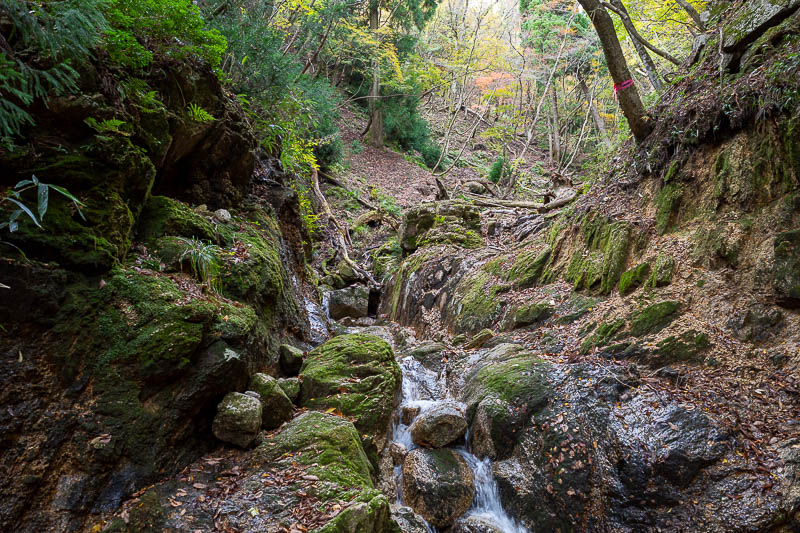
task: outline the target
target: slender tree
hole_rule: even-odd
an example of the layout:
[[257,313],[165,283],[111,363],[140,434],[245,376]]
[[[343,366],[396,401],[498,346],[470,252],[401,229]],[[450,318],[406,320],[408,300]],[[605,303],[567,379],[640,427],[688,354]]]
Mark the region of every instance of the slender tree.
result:
[[663,89],[663,84],[659,76],[657,68],[644,45],[639,41],[635,35],[636,31],[635,27],[628,14],[626,9],[621,0],[611,0],[611,4],[616,7],[619,11],[625,15],[622,20],[627,32],[631,37],[631,41],[642,63],[654,89],[660,93]]
[[613,21],[599,0],[578,0],[588,15],[594,26],[601,42],[609,71],[614,82],[618,100],[636,141],[641,142],[651,133],[652,127],[645,116],[644,108],[637,88],[634,83],[614,27]]

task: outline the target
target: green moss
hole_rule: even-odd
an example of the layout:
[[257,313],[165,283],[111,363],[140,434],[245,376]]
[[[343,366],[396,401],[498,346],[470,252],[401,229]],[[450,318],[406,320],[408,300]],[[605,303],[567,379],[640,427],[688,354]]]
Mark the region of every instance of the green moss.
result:
[[598,303],[598,299],[590,297],[574,292],[570,294],[570,295],[561,316],[558,318],[557,322],[561,324],[566,324],[571,323],[587,313]]
[[263,461],[273,461],[291,453],[291,460],[307,466],[309,474],[316,476],[321,480],[314,489],[320,499],[324,501],[343,499],[349,500],[353,495],[360,494],[364,489],[374,489],[371,474],[371,465],[362,447],[358,432],[352,423],[340,417],[313,411],[309,411],[285,424],[280,432],[257,449],[256,453]]
[[667,326],[676,318],[680,304],[674,301],[665,301],[651,305],[632,315],[631,320],[631,335],[638,337],[649,334],[659,332]]
[[679,161],[674,160],[671,164],[664,178],[664,183],[667,184],[674,179],[678,177],[680,169]]
[[405,293],[407,284],[412,276],[424,265],[429,261],[434,259],[440,256],[441,251],[437,249],[419,249],[403,261],[395,275],[391,291],[391,311],[390,316],[393,320],[398,318],[400,309],[399,305],[402,297]]
[[490,329],[483,329],[477,333],[464,345],[464,349],[468,350],[481,348],[486,342],[495,336],[495,333]]
[[626,295],[638,288],[645,282],[650,272],[650,267],[649,263],[642,263],[636,267],[623,273],[620,279],[619,286],[619,291],[621,295]]
[[614,339],[615,335],[623,329],[625,325],[625,321],[621,319],[610,323],[604,323],[600,324],[592,335],[586,339],[585,339],[580,348],[581,353],[587,353],[596,347],[601,347],[607,344]]
[[666,286],[670,284],[672,280],[675,265],[675,261],[671,256],[659,254],[657,258],[652,272],[645,285],[647,288],[654,288]]
[[547,378],[548,364],[539,358],[527,353],[523,355],[517,354],[504,361],[494,362],[483,367],[473,376],[469,378],[465,393],[465,402],[473,409],[483,400],[488,397],[493,397],[508,403],[523,403],[531,407],[542,403],[553,394]]
[[734,266],[737,264],[742,243],[742,239],[732,239],[728,228],[725,224],[714,227],[707,227],[705,226],[698,228],[693,236],[694,246],[692,253],[694,260],[706,265],[713,265],[720,260]]
[[516,328],[530,325],[545,319],[552,315],[554,309],[547,302],[540,302],[522,306],[515,311],[513,318],[513,327]]
[[212,241],[216,241],[216,233],[212,225],[208,220],[179,201],[163,196],[151,196],[145,204],[141,216],[138,229],[138,238],[145,242],[153,242],[160,237],[167,235],[184,237]]
[[683,195],[683,188],[676,184],[665,184],[655,197],[656,209],[656,228],[659,234],[663,234],[668,231],[672,222],[674,214],[680,205],[681,199]]
[[462,279],[456,287],[455,292],[458,303],[455,310],[454,325],[455,332],[464,333],[478,330],[488,326],[498,319],[502,311],[503,305],[498,295],[508,290],[507,286],[500,285],[493,281],[486,272],[479,271]]
[[300,370],[301,380],[300,405],[314,409],[338,408],[344,415],[356,418],[356,426],[360,431],[370,434],[380,434],[385,431],[392,413],[395,395],[400,387],[401,373],[391,348],[386,342],[376,336],[359,334],[337,336],[308,353]]
[[165,522],[167,513],[161,504],[161,500],[155,488],[151,488],[140,497],[138,503],[132,506],[129,515],[128,530],[146,533],[155,533],[163,531],[163,527]]
[[535,286],[539,281],[552,254],[552,247],[547,245],[543,246],[539,245],[532,249],[525,250],[517,256],[510,270],[505,273],[503,277],[506,281],[513,283],[515,287],[523,289]]
[[607,219],[591,212],[583,220],[581,224],[581,231],[585,245],[574,250],[564,276],[566,280],[572,283],[576,290],[597,288],[600,293],[606,294],[616,287],[625,265],[630,247],[631,233],[631,228],[629,224],[624,222],[609,223]]
[[690,330],[678,336],[671,336],[666,338],[657,344],[655,363],[662,364],[687,363],[698,363],[702,361],[702,353],[710,347],[708,336],[704,333],[694,330]]

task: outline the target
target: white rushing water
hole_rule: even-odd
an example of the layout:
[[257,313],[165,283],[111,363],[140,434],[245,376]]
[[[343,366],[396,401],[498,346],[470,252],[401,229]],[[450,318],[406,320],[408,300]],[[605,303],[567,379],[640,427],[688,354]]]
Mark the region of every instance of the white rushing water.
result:
[[[487,458],[481,460],[473,454],[464,445],[452,448],[463,457],[473,473],[476,493],[471,508],[466,512],[465,517],[475,516],[491,524],[505,533],[532,533],[528,529],[516,522],[504,509],[501,502],[498,486],[493,474],[491,461]],[[449,398],[443,375],[439,375],[423,367],[417,360],[409,356],[399,361],[402,372],[402,398],[400,408],[401,415],[404,408],[419,408],[421,413],[437,403]],[[397,416],[393,429],[393,441],[406,447],[409,451],[418,447],[412,440],[408,424],[403,424],[401,416]],[[402,471],[401,466],[395,466],[394,472],[397,489],[397,504],[402,505],[401,481]],[[426,524],[429,533],[437,533],[435,528]]]

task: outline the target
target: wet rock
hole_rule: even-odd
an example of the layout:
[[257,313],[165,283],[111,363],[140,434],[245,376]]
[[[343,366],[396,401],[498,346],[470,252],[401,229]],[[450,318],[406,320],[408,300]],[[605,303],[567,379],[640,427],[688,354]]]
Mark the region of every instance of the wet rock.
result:
[[441,369],[443,364],[442,359],[442,352],[448,348],[442,342],[424,342],[410,352],[411,356],[422,364],[426,368],[435,372],[439,372]]
[[473,515],[460,520],[455,524],[451,530],[451,533],[506,533],[498,526],[488,519],[477,515]]
[[777,300],[780,305],[790,308],[800,307],[800,229],[779,234],[775,239],[774,246],[773,286],[777,296]]
[[433,525],[439,528],[449,527],[470,507],[475,491],[473,474],[466,462],[461,456],[449,449],[428,450],[424,449],[417,449],[408,453],[403,465],[403,473],[402,492],[404,501],[415,511]]
[[339,409],[344,415],[355,419],[355,425],[361,432],[374,436],[381,450],[401,383],[401,372],[390,345],[385,341],[373,335],[361,334],[346,334],[335,337],[307,354],[301,372],[300,405],[312,409],[325,410],[331,408]]
[[467,424],[464,405],[450,401],[442,401],[434,404],[420,414],[410,427],[411,436],[414,443],[420,446],[432,448],[441,448],[462,438],[466,432]]
[[281,369],[286,375],[291,376],[297,375],[302,365],[304,354],[304,352],[298,348],[287,344],[282,344],[279,348],[279,364]]
[[278,379],[278,384],[283,391],[286,396],[294,403],[298,401],[300,390],[300,383],[299,378],[293,377],[291,378],[282,378]]
[[254,441],[261,427],[262,407],[259,400],[241,393],[232,392],[227,394],[217,409],[217,413],[213,421],[212,429],[215,436],[220,440],[246,448]]
[[402,465],[408,452],[407,446],[396,442],[391,442],[389,449],[393,462],[394,466]]
[[391,505],[391,514],[392,518],[398,525],[402,533],[428,533],[428,528],[423,518],[417,514],[409,507],[403,506]]
[[422,408],[418,406],[404,405],[401,410],[401,420],[403,424],[409,426],[413,423],[414,419],[418,416]]
[[369,291],[366,287],[360,286],[354,286],[333,291],[328,294],[329,309],[330,317],[335,320],[341,319],[345,317],[359,318],[368,316],[369,295]]
[[257,373],[251,378],[250,387],[260,398],[262,409],[262,428],[269,430],[279,427],[282,423],[290,419],[294,410],[294,406],[291,399],[286,395],[276,379],[265,374]]

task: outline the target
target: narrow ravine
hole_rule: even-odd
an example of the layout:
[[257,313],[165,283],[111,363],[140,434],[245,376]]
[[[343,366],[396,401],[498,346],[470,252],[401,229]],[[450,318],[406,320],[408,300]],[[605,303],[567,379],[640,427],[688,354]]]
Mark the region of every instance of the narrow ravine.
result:
[[[410,429],[413,420],[442,401],[455,401],[446,385],[446,366],[438,374],[426,368],[418,361],[410,356],[399,356],[399,362],[402,372],[402,398],[395,415],[392,438],[392,443],[404,447],[409,451],[419,447],[412,439]],[[462,518],[475,517],[505,533],[530,533],[530,530],[522,526],[509,515],[502,505],[497,484],[492,471],[492,463],[488,458],[480,459],[469,450],[468,445],[458,444],[450,447],[464,458],[474,475],[475,495],[471,506]],[[397,488],[397,505],[404,505],[402,494],[402,467],[399,465],[394,468],[395,481]],[[437,533],[437,529],[426,522],[429,532]],[[465,444],[469,442],[468,433],[464,439]]]

